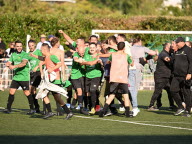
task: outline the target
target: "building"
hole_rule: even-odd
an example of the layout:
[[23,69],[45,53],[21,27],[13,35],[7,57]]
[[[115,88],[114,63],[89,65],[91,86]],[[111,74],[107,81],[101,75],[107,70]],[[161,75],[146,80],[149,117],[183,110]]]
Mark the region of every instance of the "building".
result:
[[76,3],[76,0],[41,0],[39,1],[50,2],[67,2]]
[[182,4],[182,0],[164,0],[163,6],[164,4],[165,7],[174,6],[172,7],[177,7],[181,9],[182,7],[181,2]]

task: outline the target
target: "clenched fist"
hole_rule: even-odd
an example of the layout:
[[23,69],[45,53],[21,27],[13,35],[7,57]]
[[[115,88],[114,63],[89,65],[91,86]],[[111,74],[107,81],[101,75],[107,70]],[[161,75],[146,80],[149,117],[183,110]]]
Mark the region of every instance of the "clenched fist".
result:
[[63,30],[59,30],[58,32],[60,33],[64,33]]

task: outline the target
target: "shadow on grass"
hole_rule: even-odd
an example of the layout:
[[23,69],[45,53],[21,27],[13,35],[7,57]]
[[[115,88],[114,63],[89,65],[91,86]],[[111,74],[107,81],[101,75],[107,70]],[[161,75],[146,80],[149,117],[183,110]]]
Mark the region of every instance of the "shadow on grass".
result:
[[[23,113],[21,114],[25,113],[25,114],[30,110],[28,109],[22,109],[12,108],[11,111],[12,113],[16,113],[14,112],[19,113]],[[4,109],[0,109],[0,112],[4,112]]]
[[160,107],[158,111],[150,111],[146,110],[149,108],[147,106],[139,105],[139,109],[140,108],[146,111],[155,113],[159,114],[168,115],[174,115],[172,114],[176,111],[174,110],[169,110],[169,108],[167,107]]
[[141,105],[137,106],[142,109],[148,109],[148,106]]
[[120,135],[111,135],[113,136],[105,135],[98,135],[92,136],[88,135],[68,136],[55,136],[51,135],[43,136],[45,135],[33,136],[16,136],[6,135],[4,136],[0,136],[0,143],[3,144],[62,144],[66,143],[69,144],[101,144],[99,143],[108,144],[121,144],[125,143],[128,144],[128,143],[132,144],[136,144],[141,143],[141,144],[145,143],[150,144],[168,144],[172,143],[177,144],[191,144],[192,138],[189,134],[189,136],[181,136],[177,135],[169,136],[143,136],[131,135],[133,136],[127,135],[124,136]]
[[168,115],[173,115],[173,113],[172,112],[164,111],[158,110],[160,111],[150,111],[148,112],[152,112],[157,114]]

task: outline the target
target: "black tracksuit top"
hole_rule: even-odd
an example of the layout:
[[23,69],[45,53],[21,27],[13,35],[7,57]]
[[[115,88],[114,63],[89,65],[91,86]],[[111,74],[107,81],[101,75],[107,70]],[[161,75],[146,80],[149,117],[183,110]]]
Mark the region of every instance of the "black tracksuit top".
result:
[[192,74],[192,48],[191,48],[186,45],[184,45],[181,49],[177,49],[179,50],[175,53],[174,57],[173,70],[174,77],[175,76],[182,77],[186,77],[187,74]]
[[165,59],[164,61],[165,57],[170,57],[169,53],[167,51],[163,50],[162,50],[158,57],[156,69],[155,74],[157,76],[160,78],[169,78],[171,75],[171,68],[170,63],[165,61]]

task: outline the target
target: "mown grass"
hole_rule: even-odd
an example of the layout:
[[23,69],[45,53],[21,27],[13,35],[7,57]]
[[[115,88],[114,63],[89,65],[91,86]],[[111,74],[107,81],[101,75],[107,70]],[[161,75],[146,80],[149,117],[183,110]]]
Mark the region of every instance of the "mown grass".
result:
[[[2,112],[0,112],[0,144],[17,144],[24,143],[28,144],[49,143],[53,144],[60,143],[108,143],[150,143],[191,143],[192,137],[192,130],[184,130],[169,128],[158,127],[150,126],[146,126],[128,123],[117,122],[98,119],[86,119],[75,116],[84,116],[75,111],[75,115],[72,119],[67,121],[67,120],[62,119],[66,116],[55,116],[47,120],[42,119],[42,115],[36,114],[32,116],[26,115],[28,108],[27,100],[23,94],[22,91],[18,91],[16,95],[14,104],[13,105],[14,111],[10,114],[5,114]],[[140,91],[138,97],[141,111],[137,117],[131,118],[126,118],[123,116],[115,116],[105,117],[104,119],[134,122],[158,125],[177,127],[187,128],[192,129],[191,118],[188,118],[180,116],[173,116],[173,112],[168,110],[168,101],[167,96],[164,92],[162,97],[163,106],[161,110],[156,112],[148,112],[146,109],[149,103],[150,98],[152,94],[152,91]],[[0,92],[0,107],[5,107],[6,105],[8,95],[8,91]],[[52,108],[55,109],[55,103],[51,95]],[[84,117],[98,118],[98,114],[94,116],[86,116]],[[42,103],[40,100],[39,102],[42,108]]]

